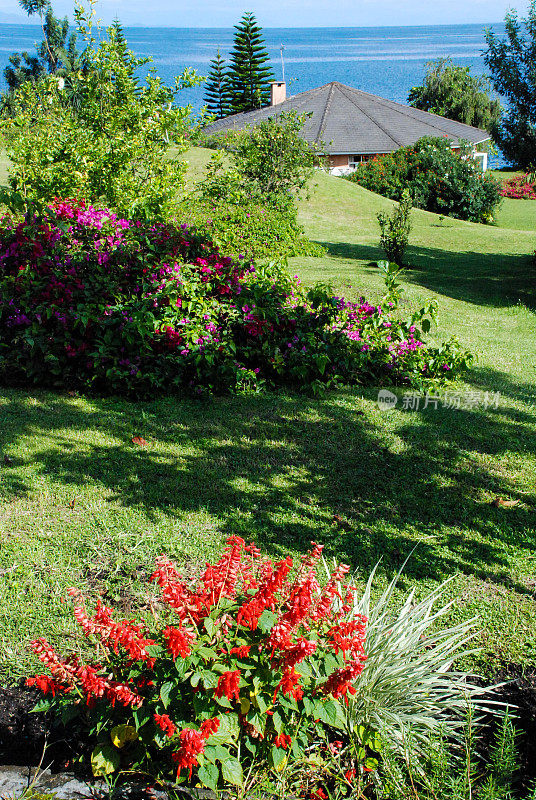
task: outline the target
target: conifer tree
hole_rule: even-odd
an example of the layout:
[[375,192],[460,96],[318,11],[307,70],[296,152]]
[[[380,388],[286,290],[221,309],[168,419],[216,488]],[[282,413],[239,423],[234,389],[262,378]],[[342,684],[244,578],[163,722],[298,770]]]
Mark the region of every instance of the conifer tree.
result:
[[269,59],[262,33],[262,29],[257,23],[254,14],[248,11],[235,27],[234,44],[231,53],[231,62],[229,72],[232,111],[236,113],[250,111],[268,104],[270,100],[270,83],[273,79],[273,73],[267,65]]
[[204,100],[210,113],[214,114],[219,118],[225,117],[232,112],[229,79],[226,69],[225,62],[218,49],[216,57],[210,63],[210,70],[207,79]]

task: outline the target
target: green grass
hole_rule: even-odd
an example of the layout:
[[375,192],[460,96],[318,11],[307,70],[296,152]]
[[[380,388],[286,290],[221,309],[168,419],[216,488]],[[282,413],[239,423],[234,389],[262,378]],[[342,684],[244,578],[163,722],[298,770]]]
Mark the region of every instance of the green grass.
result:
[[[437,296],[441,310],[436,339],[455,334],[479,355],[477,365],[455,392],[501,392],[499,406],[471,410],[379,411],[375,389],[339,391],[317,400],[285,393],[191,401],[168,398],[142,403],[71,396],[41,391],[3,391],[0,400],[0,465],[0,667],[5,677],[23,674],[33,666],[26,646],[31,637],[45,634],[65,648],[76,646],[66,589],[74,585],[117,606],[128,616],[143,608],[151,592],[146,583],[155,554],[167,552],[191,569],[217,553],[231,532],[253,539],[272,554],[304,552],[312,539],[325,543],[328,553],[349,562],[363,578],[380,558],[380,582],[390,578],[412,552],[402,583],[423,590],[452,575],[453,618],[480,615],[480,668],[490,672],[500,662],[534,663],[536,659],[536,610],[534,576],[536,553],[536,358],[534,270],[528,255],[536,248],[536,219],[524,216],[525,201],[511,201],[510,224],[478,226],[415,211],[410,261],[414,268],[405,273],[407,308]],[[308,283],[326,279],[346,295],[380,297],[382,288],[374,261],[380,257],[376,213],[393,204],[346,181],[319,174],[315,193],[299,212],[310,237],[325,244],[329,255],[320,259],[294,259],[290,267]],[[208,158],[200,150],[191,152],[192,176]],[[517,506],[497,508],[490,503],[496,497],[518,501]],[[138,434],[149,442],[143,449],[130,441]]]

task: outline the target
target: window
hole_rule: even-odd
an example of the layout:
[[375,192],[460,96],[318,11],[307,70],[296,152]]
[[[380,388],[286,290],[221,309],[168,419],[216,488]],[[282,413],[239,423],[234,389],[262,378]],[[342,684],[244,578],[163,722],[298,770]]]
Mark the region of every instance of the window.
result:
[[355,155],[350,155],[348,158],[348,164],[351,170],[355,170],[358,165],[368,160],[370,156],[366,155],[359,154]]

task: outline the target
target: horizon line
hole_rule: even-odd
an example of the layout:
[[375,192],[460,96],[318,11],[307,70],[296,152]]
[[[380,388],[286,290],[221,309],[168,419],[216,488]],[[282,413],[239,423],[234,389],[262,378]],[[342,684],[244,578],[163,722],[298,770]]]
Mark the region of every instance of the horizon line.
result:
[[[276,30],[355,30],[401,28],[456,27],[481,25],[485,27],[498,24],[504,24],[504,19],[499,21],[450,23],[446,22],[423,24],[377,25],[365,25],[359,26],[351,25],[327,26],[323,24],[303,26],[296,25],[276,26],[261,26],[263,31]],[[136,27],[151,29],[194,30],[233,30],[235,25],[223,26],[186,26],[164,25],[145,25],[141,23],[123,23],[125,28]],[[25,23],[17,22],[0,21],[0,25],[20,26],[21,24],[41,28],[41,24],[27,21],[25,17],[20,17]],[[102,23],[106,26],[112,23]],[[121,19],[116,17],[120,23]]]

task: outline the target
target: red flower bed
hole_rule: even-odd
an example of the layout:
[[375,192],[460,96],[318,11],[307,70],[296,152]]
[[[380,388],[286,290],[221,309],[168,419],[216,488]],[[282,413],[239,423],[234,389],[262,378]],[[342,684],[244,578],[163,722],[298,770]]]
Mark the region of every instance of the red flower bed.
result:
[[[159,558],[152,580],[159,586],[161,601],[152,603],[153,615],[149,623],[113,619],[112,612],[98,601],[94,614],[88,614],[79,593],[73,589],[75,619],[95,650],[95,662],[87,664],[74,655],[61,656],[44,638],[32,642],[32,649],[49,672],[27,680],[47,695],[40,708],[53,708],[57,723],[75,720],[94,744],[92,763],[95,774],[104,775],[126,770],[143,771],[164,780],[192,781],[214,789],[228,785],[252,787],[268,769],[280,774],[290,758],[300,763],[314,747],[340,762],[339,773],[371,770],[370,749],[357,756],[345,739],[345,706],[365,665],[366,618],[348,616],[357,587],[347,582],[348,566],[339,565],[323,587],[318,581],[317,570],[323,547],[315,544],[296,567],[289,556],[274,563],[238,536],[232,536],[219,562],[207,566],[196,581],[188,583],[168,558]],[[308,792],[318,779],[317,773],[311,782],[305,777]]]
[[515,176],[503,182],[503,184],[500,192],[502,196],[514,199],[536,199],[536,184],[530,180],[530,176],[526,174],[524,175]]

